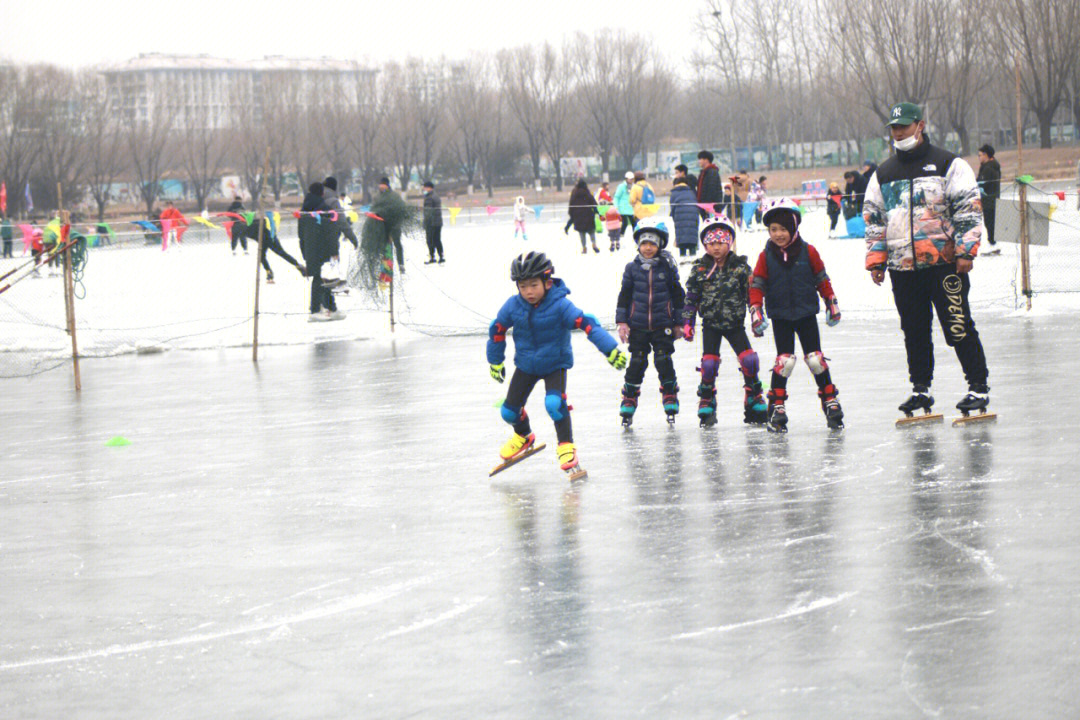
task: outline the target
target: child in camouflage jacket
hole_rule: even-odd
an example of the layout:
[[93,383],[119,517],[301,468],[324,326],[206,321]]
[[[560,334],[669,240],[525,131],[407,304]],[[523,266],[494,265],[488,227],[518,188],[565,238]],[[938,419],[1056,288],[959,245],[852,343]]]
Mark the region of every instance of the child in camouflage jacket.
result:
[[687,292],[684,310],[684,336],[689,342],[694,338],[696,315],[701,314],[703,351],[700,369],[701,381],[698,391],[700,399],[698,413],[702,426],[716,423],[716,395],[715,382],[721,360],[719,354],[721,339],[725,337],[737,356],[745,390],[744,407],[744,422],[760,424],[766,422],[766,407],[759,378],[759,357],[751,347],[744,325],[747,310],[749,286],[752,270],[745,256],[735,255],[735,227],[725,215],[721,214],[706,222],[700,233],[700,238],[706,254],[697,260],[690,270],[686,285]]

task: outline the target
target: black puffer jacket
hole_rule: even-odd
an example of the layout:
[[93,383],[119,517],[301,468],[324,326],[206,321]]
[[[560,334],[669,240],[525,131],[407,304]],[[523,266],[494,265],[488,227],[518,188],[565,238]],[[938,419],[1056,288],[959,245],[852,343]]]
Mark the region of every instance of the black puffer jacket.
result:
[[570,196],[569,203],[569,214],[571,223],[577,232],[595,232],[595,218],[597,214],[597,203],[594,196],[587,188],[575,187]]
[[631,328],[653,330],[682,325],[685,292],[679,280],[677,265],[669,253],[662,251],[648,261],[639,255],[625,267],[624,273],[616,311],[616,323],[628,323]]
[[308,268],[318,268],[331,257],[337,254],[337,247],[336,232],[326,215],[316,216],[303,213],[324,212],[330,209],[321,196],[309,193],[305,197],[301,209],[302,213],[298,221],[298,233],[301,250]]

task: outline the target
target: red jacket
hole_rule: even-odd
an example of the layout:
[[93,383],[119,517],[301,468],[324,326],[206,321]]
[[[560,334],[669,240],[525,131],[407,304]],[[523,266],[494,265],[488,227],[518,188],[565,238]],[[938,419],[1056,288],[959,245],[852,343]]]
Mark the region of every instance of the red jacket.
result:
[[177,224],[185,226],[189,224],[188,220],[181,214],[179,210],[174,207],[170,208],[163,210],[159,217],[160,220],[170,220]]

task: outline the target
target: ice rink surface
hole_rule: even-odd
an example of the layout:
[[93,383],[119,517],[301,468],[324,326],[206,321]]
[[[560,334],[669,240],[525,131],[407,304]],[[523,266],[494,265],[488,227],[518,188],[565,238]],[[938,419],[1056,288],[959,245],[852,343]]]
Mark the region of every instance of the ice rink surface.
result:
[[[720,424],[702,431],[694,418],[697,345],[679,344],[676,354],[684,411],[673,430],[665,425],[651,369],[634,428],[624,433],[617,418],[619,376],[580,335],[568,390],[580,456],[590,479],[573,491],[555,464],[553,431],[538,393],[529,402],[534,428],[548,449],[491,480],[486,477],[509,430],[494,407],[505,389],[487,378],[482,337],[349,341],[265,348],[256,368],[243,348],[86,360],[80,398],[64,370],[2,384],[5,417],[0,452],[0,716],[5,718],[112,717],[762,718],[1075,717],[1080,713],[1080,495],[1077,474],[1079,421],[1070,400],[1080,342],[1071,315],[1024,318],[975,311],[990,363],[993,426],[894,428],[907,385],[898,321],[887,315],[853,316],[822,334],[849,425],[838,436],[826,430],[809,373],[801,362],[791,381],[790,434],[781,437],[742,425],[740,380],[728,349],[719,379]],[[947,415],[965,389],[955,357],[936,330],[938,363],[934,392]],[[132,440],[128,447],[104,446],[116,434]]]

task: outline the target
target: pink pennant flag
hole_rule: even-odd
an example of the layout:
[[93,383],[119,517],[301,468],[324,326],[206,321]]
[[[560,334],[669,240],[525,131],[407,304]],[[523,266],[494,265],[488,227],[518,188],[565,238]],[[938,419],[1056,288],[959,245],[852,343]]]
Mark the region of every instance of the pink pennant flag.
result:
[[716,212],[713,204],[705,203],[696,203],[697,206],[702,210],[710,214],[715,214]]
[[498,206],[489,205],[485,207],[489,216],[494,214],[498,210]]

